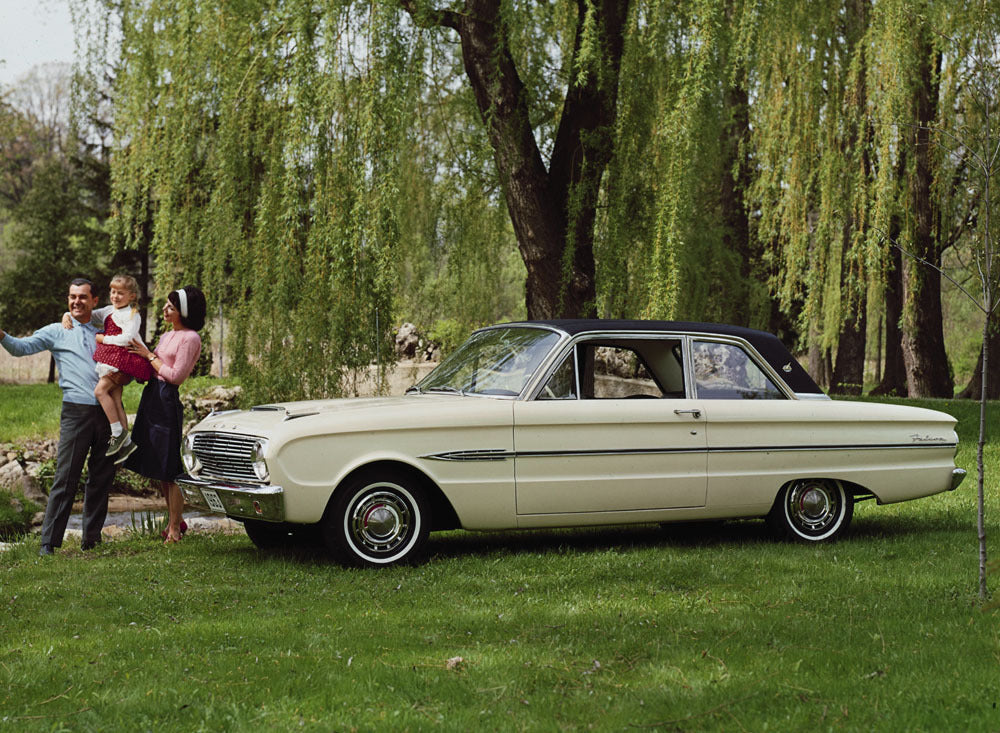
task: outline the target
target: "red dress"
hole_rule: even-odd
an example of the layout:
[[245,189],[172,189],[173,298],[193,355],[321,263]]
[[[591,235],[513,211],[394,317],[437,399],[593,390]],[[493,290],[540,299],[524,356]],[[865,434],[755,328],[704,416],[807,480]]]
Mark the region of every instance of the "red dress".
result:
[[[97,346],[94,355],[95,361],[112,366],[122,373],[130,376],[141,382],[147,382],[152,376],[153,370],[148,360],[129,351],[124,346],[111,345],[102,343]],[[115,336],[122,333],[122,329],[114,322],[111,313],[106,318],[104,324],[104,336]]]

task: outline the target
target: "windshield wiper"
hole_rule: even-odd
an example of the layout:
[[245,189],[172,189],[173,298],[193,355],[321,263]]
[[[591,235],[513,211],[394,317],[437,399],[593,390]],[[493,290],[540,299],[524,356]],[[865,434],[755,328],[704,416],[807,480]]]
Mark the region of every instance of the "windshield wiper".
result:
[[463,390],[459,389],[449,386],[439,386],[437,387],[432,387],[427,390],[429,392],[442,392],[452,394],[457,394],[465,397],[465,393]]
[[413,385],[405,390],[404,394],[408,394],[413,393],[422,394],[422,389],[417,385]]

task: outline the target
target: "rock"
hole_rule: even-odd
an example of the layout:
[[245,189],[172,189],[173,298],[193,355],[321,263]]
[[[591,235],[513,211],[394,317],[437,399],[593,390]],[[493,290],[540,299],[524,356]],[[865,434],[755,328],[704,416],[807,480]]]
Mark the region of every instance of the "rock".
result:
[[21,486],[26,473],[24,469],[18,461],[14,460],[7,463],[0,468],[0,487],[12,491],[21,491]]
[[25,472],[26,476],[23,482],[23,493],[26,498],[37,503],[44,505],[47,503],[47,497],[42,488],[42,483],[39,477],[41,466],[39,463],[30,463],[25,468]]
[[37,503],[46,504],[47,498],[41,489],[38,475],[39,466],[36,462],[23,466],[17,460],[0,467],[0,487],[17,494],[21,494],[26,498]]
[[404,323],[400,327],[395,336],[395,344],[397,357],[401,359],[411,359],[415,358],[421,342],[416,326],[411,323]]
[[186,417],[192,418],[195,423],[214,411],[222,411],[235,408],[242,391],[241,386],[225,387],[220,385],[214,387],[206,393],[185,396],[182,400],[186,413]]

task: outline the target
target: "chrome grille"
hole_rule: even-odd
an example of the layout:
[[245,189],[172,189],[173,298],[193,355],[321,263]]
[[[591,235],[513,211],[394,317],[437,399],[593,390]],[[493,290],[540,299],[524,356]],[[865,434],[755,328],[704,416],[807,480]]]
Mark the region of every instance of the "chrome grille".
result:
[[257,439],[251,436],[227,433],[209,432],[195,433],[193,440],[193,452],[201,464],[201,474],[221,478],[243,481],[260,482],[253,469],[254,446]]

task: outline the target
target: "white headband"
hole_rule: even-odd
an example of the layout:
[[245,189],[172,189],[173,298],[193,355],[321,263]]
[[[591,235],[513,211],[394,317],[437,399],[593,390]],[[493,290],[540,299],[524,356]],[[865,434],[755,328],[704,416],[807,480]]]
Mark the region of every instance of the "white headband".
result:
[[182,317],[187,318],[188,314],[188,307],[186,291],[182,288],[175,291],[177,293],[179,305],[179,310]]

